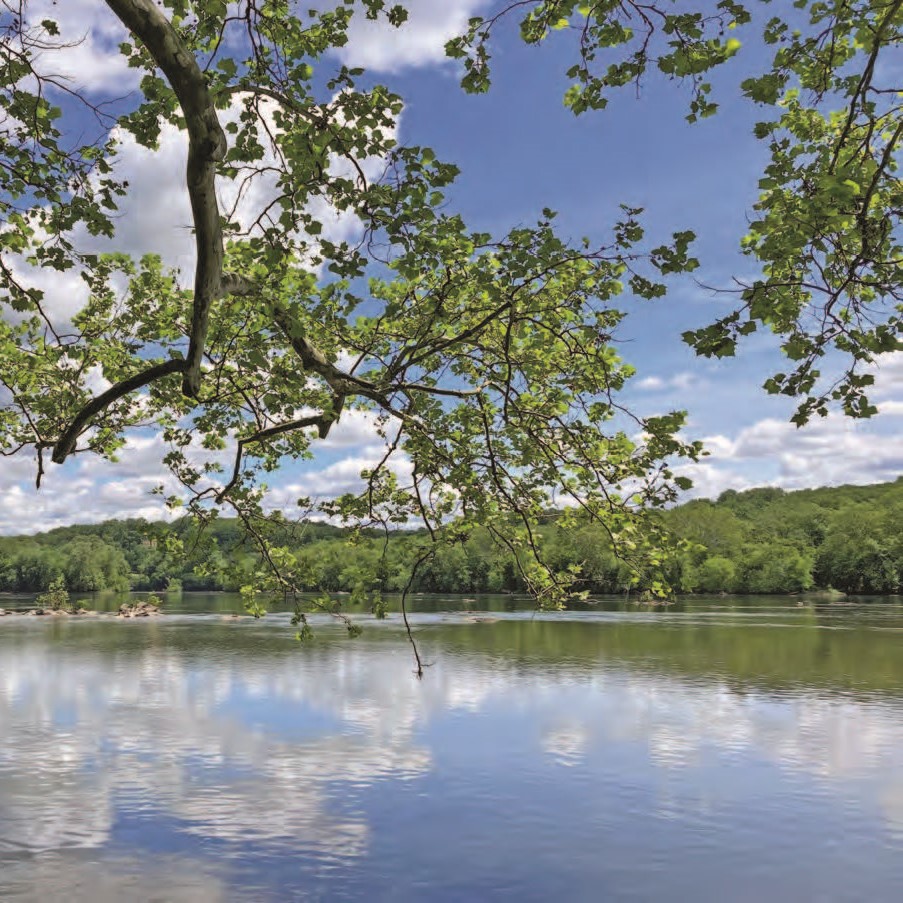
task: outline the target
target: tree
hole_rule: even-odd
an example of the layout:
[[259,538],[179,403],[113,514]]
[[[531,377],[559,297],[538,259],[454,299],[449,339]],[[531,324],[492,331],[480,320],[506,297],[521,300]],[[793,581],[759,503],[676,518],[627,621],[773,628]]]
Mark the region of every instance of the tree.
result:
[[129,589],[129,567],[122,552],[96,537],[81,537],[72,541],[65,550],[64,576],[66,588],[74,592],[92,592],[106,589],[125,590]]
[[897,593],[903,580],[903,558],[900,554],[899,532],[894,527],[893,510],[853,509],[850,513],[842,512],[819,550],[815,573],[822,584],[848,593]]
[[[465,86],[478,91],[489,89],[489,47],[494,31],[512,15],[520,15],[521,37],[537,45],[559,30],[576,36],[575,63],[566,74],[572,82],[564,101],[575,113],[604,108],[612,90],[639,81],[652,70],[690,83],[689,122],[715,114],[708,73],[735,57],[742,45],[736,34],[752,32],[771,53],[771,64],[739,85],[742,96],[764,109],[765,118],[755,127],[756,136],[768,144],[770,160],[759,183],[762,192],[742,248],[761,269],[761,277],[739,286],[740,307],[708,327],[683,335],[702,356],[732,356],[740,339],[764,325],[781,337],[790,368],[766,381],[766,390],[802,399],[793,420],[800,425],[836,401],[848,415],[869,417],[876,412],[865,394],[875,377],[867,370],[877,354],[899,350],[903,288],[900,217],[903,206],[903,184],[897,175],[903,126],[899,70],[887,63],[903,39],[903,4],[897,0],[798,0],[790,10],[768,4],[728,0],[688,7],[676,3],[592,2],[581,0],[504,3],[495,15],[471,20],[470,33],[449,45],[450,54],[466,60]],[[819,368],[837,353],[846,363],[834,377],[825,379]]]
[[[404,30],[407,12],[378,0],[347,0],[309,11],[288,0],[105,0],[127,35],[119,50],[142,77],[137,98],[102,98],[54,76],[53,55],[73,39],[38,0],[0,0],[3,16],[0,67],[0,207],[7,225],[0,233],[0,377],[5,387],[0,425],[3,454],[35,454],[40,485],[47,454],[56,465],[81,452],[115,458],[130,427],[156,423],[174,449],[165,458],[183,491],[169,498],[206,522],[221,505],[236,512],[285,590],[298,569],[287,550],[274,546],[258,478],[286,457],[303,457],[353,407],[371,411],[386,442],[386,457],[366,475],[366,489],[320,506],[343,521],[385,526],[419,519],[433,538],[457,543],[478,524],[513,554],[531,591],[554,605],[568,592],[574,575],[544,566],[536,525],[552,506],[568,505],[563,521],[597,523],[633,568],[656,567],[657,526],[643,511],[672,502],[689,481],[673,475],[673,462],[700,455],[700,444],[680,439],[681,412],[639,419],[617,400],[631,372],[611,341],[623,314],[613,303],[622,292],[653,299],[667,292],[662,278],[695,269],[689,229],[658,245],[645,239],[638,209],[626,208],[607,241],[567,243],[555,234],[553,211],[500,237],[474,232],[444,204],[457,169],[425,147],[400,145],[394,135],[402,98],[328,57],[345,42],[352,17],[384,18]],[[740,309],[686,339],[703,355],[732,355],[739,337],[764,324],[782,336],[792,370],[769,381],[767,389],[799,397],[798,423],[835,401],[854,417],[874,413],[864,393],[872,377],[860,369],[898,344],[900,283],[899,95],[881,55],[900,42],[901,2],[800,3],[792,18],[729,0],[702,11],[682,11],[664,0],[652,4],[534,0],[501,6],[446,48],[463,63],[465,90],[487,90],[492,35],[518,14],[523,40],[538,44],[557,31],[579,37],[565,101],[575,113],[603,107],[608,93],[654,72],[689,81],[689,119],[716,112],[706,74],[731,59],[760,11],[765,44],[775,49],[771,67],[742,84],[742,94],[767,110],[758,132],[772,152],[746,250],[761,267],[761,277],[742,288]],[[123,133],[154,149],[164,128],[181,129],[189,148],[185,184],[194,219],[195,265],[190,288],[150,254],[134,260],[115,246],[117,201],[126,191],[113,162]],[[53,315],[53,299],[22,277],[30,266],[80,275],[90,289],[89,301],[66,322]],[[839,380],[825,388],[819,380],[818,361],[836,351],[849,360]],[[354,241],[329,232],[335,215],[358,224]],[[403,455],[410,465],[401,477],[391,463]],[[229,447],[234,454],[227,468],[214,455]]]
[[702,592],[729,592],[734,589],[736,577],[736,568],[734,562],[721,556],[714,556],[705,560],[699,568],[697,589]]
[[37,607],[42,608],[46,607],[54,611],[71,611],[71,605],[65,581],[62,577],[56,577],[49,585],[47,592],[38,595],[35,601]]

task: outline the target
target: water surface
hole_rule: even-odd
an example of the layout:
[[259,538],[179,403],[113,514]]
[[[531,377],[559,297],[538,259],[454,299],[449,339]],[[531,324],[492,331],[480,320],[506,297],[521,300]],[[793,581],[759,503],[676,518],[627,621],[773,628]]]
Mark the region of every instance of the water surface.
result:
[[401,620],[369,621],[356,641],[320,615],[314,644],[298,647],[284,613],[259,621],[222,619],[234,599],[187,597],[171,600],[169,615],[137,621],[6,617],[0,624],[0,900],[478,900],[483,899],[898,900],[903,881],[903,606],[893,602],[835,605],[788,599],[695,600],[674,608],[650,610],[611,600],[583,611],[536,616],[512,596],[485,600],[413,600],[415,636],[430,667],[418,682]]

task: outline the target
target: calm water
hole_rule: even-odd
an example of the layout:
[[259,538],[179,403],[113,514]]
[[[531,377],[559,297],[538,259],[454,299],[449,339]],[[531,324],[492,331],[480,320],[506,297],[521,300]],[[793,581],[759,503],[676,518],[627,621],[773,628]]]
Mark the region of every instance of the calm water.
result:
[[357,641],[323,619],[314,644],[298,648],[283,613],[256,622],[197,612],[230,609],[232,598],[185,596],[160,619],[135,621],[6,618],[0,622],[0,900],[268,901],[330,899],[469,901],[496,898],[528,900],[898,901],[903,887],[903,607],[898,603],[830,605],[781,600],[699,600],[665,611],[610,604],[583,611],[535,617],[511,597],[467,602],[419,599],[413,621],[423,655],[432,665],[421,682],[414,679],[412,654],[397,617],[370,623]]

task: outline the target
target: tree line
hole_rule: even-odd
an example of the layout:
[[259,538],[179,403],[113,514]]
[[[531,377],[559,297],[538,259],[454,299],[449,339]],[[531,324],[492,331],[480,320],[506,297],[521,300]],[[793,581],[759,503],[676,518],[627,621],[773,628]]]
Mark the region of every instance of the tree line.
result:
[[[830,588],[852,594],[894,594],[903,587],[903,477],[892,483],[787,492],[774,488],[724,492],[716,501],[694,500],[658,514],[679,548],[664,564],[668,583],[680,593],[788,593]],[[0,592],[42,592],[61,577],[70,592],[145,590],[238,590],[254,581],[261,565],[259,554],[236,519],[214,519],[201,534],[189,520],[169,524],[133,519],[64,527],[33,536],[0,538]],[[323,523],[284,524],[269,541],[290,554],[296,584],[309,591],[354,593],[401,592],[411,579],[412,564],[425,539],[423,531],[348,531]],[[419,592],[474,594],[525,591],[525,582],[514,554],[478,528],[464,542],[436,544],[434,554],[418,567],[409,589]],[[553,513],[537,532],[545,556],[555,568],[575,570],[578,587],[593,593],[643,592],[645,579],[614,555],[609,539],[597,523],[564,527]]]

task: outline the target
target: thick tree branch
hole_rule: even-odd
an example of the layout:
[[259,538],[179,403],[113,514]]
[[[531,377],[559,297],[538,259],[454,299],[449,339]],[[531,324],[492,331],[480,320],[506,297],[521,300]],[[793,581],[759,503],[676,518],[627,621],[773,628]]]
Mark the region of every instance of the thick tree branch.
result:
[[197,397],[200,389],[201,367],[208,327],[210,309],[214,300],[222,294],[224,249],[220,213],[215,193],[216,164],[226,155],[227,143],[203,74],[192,52],[187,49],[176,31],[153,0],[106,0],[109,7],[135,36],[142,41],[158,66],[162,69],[175,93],[184,114],[189,136],[189,146],[186,179],[193,215],[197,256],[190,337],[182,388],[187,397]]
[[120,398],[164,376],[185,371],[188,363],[183,359],[171,359],[147,369],[114,385],[84,406],[54,445],[51,458],[54,463],[61,464],[74,450],[78,438],[94,417]]
[[320,375],[337,396],[359,395],[375,401],[388,410],[392,409],[386,394],[370,381],[362,379],[342,370],[329,361],[321,350],[306,338],[291,317],[290,313],[283,305],[275,303],[272,312],[275,323],[283,333],[300,359],[305,370]]
[[[115,385],[105,392],[90,401],[81,411],[53,446],[52,462],[62,464],[73,450],[78,437],[92,419],[121,397],[162,377],[179,372],[184,373],[188,370],[189,362],[183,359],[172,359],[153,367]],[[231,294],[248,295],[257,289],[251,282],[236,274],[225,274],[221,281],[221,294]],[[43,473],[42,467],[39,471],[38,485]]]
[[240,275],[233,273],[225,273],[222,278],[221,283],[221,293],[223,296],[231,294],[241,296],[247,296],[255,293],[259,287],[253,282]]

